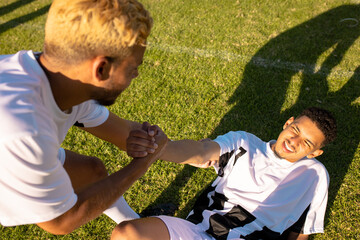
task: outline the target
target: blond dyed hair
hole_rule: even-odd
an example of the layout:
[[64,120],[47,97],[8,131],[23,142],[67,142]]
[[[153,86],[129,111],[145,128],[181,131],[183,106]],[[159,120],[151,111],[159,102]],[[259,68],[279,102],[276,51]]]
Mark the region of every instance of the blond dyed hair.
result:
[[109,57],[121,59],[127,56],[131,53],[131,48],[135,45],[146,46],[146,40],[150,33],[152,25],[152,19],[148,11],[136,0],[54,0],[49,12],[45,28],[44,54],[56,60],[61,63],[72,64],[101,55]]

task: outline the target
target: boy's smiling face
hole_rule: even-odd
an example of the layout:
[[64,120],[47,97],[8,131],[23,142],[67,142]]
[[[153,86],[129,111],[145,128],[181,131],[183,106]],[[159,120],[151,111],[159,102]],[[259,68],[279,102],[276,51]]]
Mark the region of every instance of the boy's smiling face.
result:
[[280,134],[276,142],[271,147],[275,154],[279,157],[287,160],[291,162],[294,162],[303,158],[306,156],[309,158],[313,158],[319,156],[324,152],[320,149],[324,141],[325,137],[321,130],[317,126],[311,119],[305,116],[294,119],[292,116],[284,125],[283,130]]

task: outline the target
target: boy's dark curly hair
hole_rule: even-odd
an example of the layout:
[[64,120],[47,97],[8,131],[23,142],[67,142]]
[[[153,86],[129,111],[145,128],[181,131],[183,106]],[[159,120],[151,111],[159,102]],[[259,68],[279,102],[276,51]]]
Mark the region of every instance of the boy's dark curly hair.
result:
[[323,146],[335,140],[337,133],[337,128],[336,121],[332,114],[328,111],[327,110],[316,107],[311,107],[306,109],[297,117],[305,116],[311,119],[323,133],[325,137],[325,139],[321,146]]

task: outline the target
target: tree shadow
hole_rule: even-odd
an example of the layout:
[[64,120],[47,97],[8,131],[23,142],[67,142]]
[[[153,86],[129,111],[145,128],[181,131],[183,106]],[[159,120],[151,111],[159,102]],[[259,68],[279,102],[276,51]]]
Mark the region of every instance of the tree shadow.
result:
[[0,7],[0,16],[4,15],[15,10],[16,9],[32,2],[36,0],[19,0],[17,1],[12,3],[5,6]]
[[[49,4],[35,11],[20,17],[11,20],[4,23],[0,24],[0,34],[1,34],[12,28],[18,27],[17,26],[32,20],[38,17],[47,13],[50,7],[50,4]],[[4,12],[8,12],[17,8],[25,4],[26,3],[28,3],[32,2],[29,0],[28,1],[24,1],[25,3],[20,3],[18,2],[23,2],[19,1],[4,7],[0,8],[0,16]]]
[[[325,148],[325,154],[318,159],[323,162],[329,172],[331,180],[329,195],[328,209],[332,206],[333,202],[358,146],[360,137],[360,126],[358,125],[359,107],[351,103],[359,97],[360,89],[359,79],[360,73],[360,67],[349,77],[342,71],[340,78],[350,78],[339,91],[331,91],[327,78],[341,61],[344,55],[358,37],[360,33],[360,26],[350,26],[347,18],[360,19],[360,5],[343,5],[323,13],[301,24],[278,35],[262,47],[252,58],[246,66],[242,78],[239,75],[239,86],[229,100],[229,104],[236,104],[222,119],[220,123],[209,137],[213,138],[232,130],[243,130],[253,133],[265,141],[276,138],[282,129],[283,125],[288,118],[299,113],[305,108],[311,106],[317,106],[325,108],[333,112],[338,121],[338,140]],[[186,183],[185,179],[189,179],[197,170],[190,166],[185,166],[174,181],[157,199],[155,203],[167,202],[170,192],[179,191]],[[285,109],[284,104],[287,99],[287,92],[294,76],[299,76],[301,83],[296,100]],[[321,55],[325,59],[319,68],[315,67]],[[183,216],[185,212],[179,212],[178,216]],[[190,204],[194,203],[195,199],[191,199]]]

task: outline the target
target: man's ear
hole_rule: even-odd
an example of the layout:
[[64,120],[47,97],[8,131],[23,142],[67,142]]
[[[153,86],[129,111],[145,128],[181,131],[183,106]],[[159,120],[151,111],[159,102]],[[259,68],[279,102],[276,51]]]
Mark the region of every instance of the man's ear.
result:
[[98,56],[94,58],[92,62],[92,72],[93,78],[94,78],[98,81],[103,81],[109,79],[111,67],[112,65],[108,58],[104,56]]
[[288,126],[294,121],[294,117],[290,117],[285,123],[283,127],[284,130],[287,126]]
[[310,154],[306,156],[308,157],[306,158],[314,158],[319,156],[323,154],[323,150],[319,149],[316,150]]

